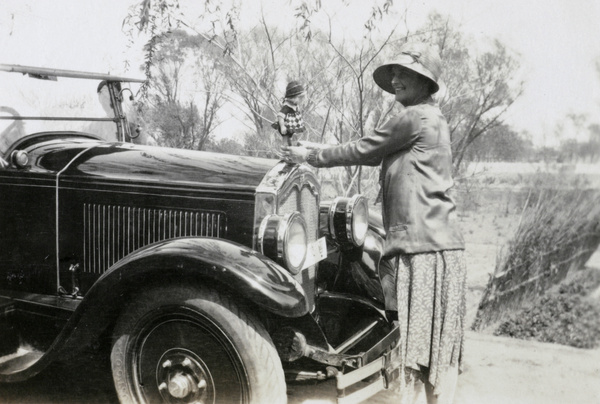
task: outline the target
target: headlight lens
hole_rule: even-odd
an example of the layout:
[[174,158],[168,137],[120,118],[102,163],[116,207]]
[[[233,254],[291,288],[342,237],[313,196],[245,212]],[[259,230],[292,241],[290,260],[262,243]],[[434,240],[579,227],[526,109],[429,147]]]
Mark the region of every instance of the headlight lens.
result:
[[368,227],[368,201],[363,195],[356,195],[351,198],[339,197],[334,200],[329,207],[328,216],[328,231],[330,236],[336,241],[341,244],[349,243],[355,246],[362,246],[366,238]]
[[364,242],[367,234],[368,226],[368,200],[360,195],[357,195],[351,199],[349,215],[351,216],[352,225],[350,229],[348,229],[351,235],[351,242],[357,246],[361,246]]
[[283,216],[273,214],[264,218],[259,228],[258,243],[259,251],[288,269],[292,274],[296,274],[301,270],[305,260],[307,252],[307,232],[304,220],[298,212]]
[[[289,268],[295,268],[299,271],[303,264],[306,257],[307,249],[307,234],[306,227],[303,220],[294,220],[289,223],[287,234],[287,239],[284,243],[284,247],[285,251],[284,256],[285,257]],[[301,216],[297,217],[301,219]]]

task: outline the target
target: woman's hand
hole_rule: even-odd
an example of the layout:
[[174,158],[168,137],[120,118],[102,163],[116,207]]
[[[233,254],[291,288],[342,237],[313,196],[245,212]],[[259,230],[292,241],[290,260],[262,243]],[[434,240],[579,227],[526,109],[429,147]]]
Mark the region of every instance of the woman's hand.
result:
[[305,162],[309,151],[306,147],[300,146],[282,146],[281,149],[282,159],[289,163],[297,163],[299,164]]

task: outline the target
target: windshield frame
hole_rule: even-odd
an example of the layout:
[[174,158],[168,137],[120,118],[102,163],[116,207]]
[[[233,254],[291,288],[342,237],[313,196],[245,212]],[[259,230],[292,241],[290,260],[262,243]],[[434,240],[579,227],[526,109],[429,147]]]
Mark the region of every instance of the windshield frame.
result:
[[121,83],[145,83],[146,81],[142,79],[108,75],[108,74],[49,68],[26,66],[7,64],[0,64],[0,72],[19,73],[26,75],[34,79],[49,80],[57,81],[58,77],[71,78],[76,79],[99,80],[105,84],[108,89],[110,97],[110,108],[112,109],[114,117],[85,117],[63,116],[23,116],[19,115],[5,116],[0,116],[0,120],[15,121],[73,121],[96,122],[115,122],[117,129],[117,135],[118,141],[125,142],[127,138],[131,140],[137,136],[131,133],[122,104],[124,91],[129,90],[129,88],[122,88]]

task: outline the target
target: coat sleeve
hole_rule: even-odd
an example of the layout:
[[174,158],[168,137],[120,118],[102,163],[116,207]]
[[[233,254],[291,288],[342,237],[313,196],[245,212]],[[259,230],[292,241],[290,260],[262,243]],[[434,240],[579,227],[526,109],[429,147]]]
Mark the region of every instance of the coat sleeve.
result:
[[352,142],[316,151],[314,155],[308,162],[315,167],[326,167],[356,165],[376,165],[380,164],[384,156],[411,147],[418,137],[421,131],[421,120],[419,114],[413,110],[408,108],[397,116],[390,119],[370,135]]

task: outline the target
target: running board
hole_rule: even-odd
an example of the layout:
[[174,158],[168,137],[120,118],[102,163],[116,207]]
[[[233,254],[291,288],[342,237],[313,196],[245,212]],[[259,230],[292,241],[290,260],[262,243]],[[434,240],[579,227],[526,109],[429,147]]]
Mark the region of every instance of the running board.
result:
[[66,313],[74,312],[77,307],[82,300],[81,298],[67,298],[56,295],[37,294],[10,290],[0,290],[0,302],[11,302],[17,306],[37,307],[41,309],[52,309],[62,311]]

